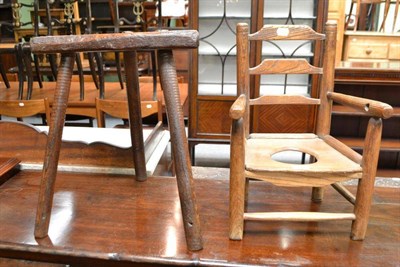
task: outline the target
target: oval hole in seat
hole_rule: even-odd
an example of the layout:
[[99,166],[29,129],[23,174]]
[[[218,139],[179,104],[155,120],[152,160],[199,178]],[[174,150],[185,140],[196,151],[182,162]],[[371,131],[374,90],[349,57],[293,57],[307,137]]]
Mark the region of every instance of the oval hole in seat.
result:
[[271,157],[274,160],[282,163],[295,164],[309,164],[316,163],[318,159],[314,156],[305,152],[294,150],[287,149],[287,150],[280,151],[273,154]]

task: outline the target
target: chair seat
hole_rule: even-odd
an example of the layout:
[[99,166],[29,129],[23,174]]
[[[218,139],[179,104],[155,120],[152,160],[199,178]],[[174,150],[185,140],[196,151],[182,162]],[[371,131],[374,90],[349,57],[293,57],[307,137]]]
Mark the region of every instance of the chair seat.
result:
[[[266,180],[278,185],[293,186],[308,186],[312,185],[317,186],[322,186],[350,179],[361,178],[362,172],[361,166],[348,158],[333,148],[317,136],[313,134],[252,134],[246,143],[246,155],[245,159],[246,173],[246,177],[257,178],[263,177],[262,180]],[[307,153],[316,159],[315,163],[297,164],[287,163],[278,161],[272,158],[273,154],[284,151],[295,151]]]
[[6,50],[2,52],[9,53],[7,52],[12,52],[16,49],[15,48],[16,43],[0,43],[0,50]]

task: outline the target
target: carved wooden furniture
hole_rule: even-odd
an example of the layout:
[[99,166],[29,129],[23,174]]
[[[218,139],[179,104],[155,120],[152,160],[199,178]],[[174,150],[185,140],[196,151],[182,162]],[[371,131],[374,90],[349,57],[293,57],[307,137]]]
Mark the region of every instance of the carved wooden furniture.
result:
[[[346,21],[345,29],[348,29],[350,22],[353,18],[353,12],[354,4],[356,4],[356,11],[354,19],[354,25],[353,30],[355,31],[359,30],[364,31],[374,31],[374,25],[378,25],[375,31],[382,32],[380,31],[385,31],[386,22],[389,15],[389,11],[392,4],[394,4],[394,14],[392,22],[392,28],[388,31],[394,32],[394,28],[396,24],[399,8],[400,0],[352,0],[350,5],[350,9],[349,14]],[[379,11],[376,6],[380,6],[383,10],[382,17],[381,21],[375,22],[376,16],[376,12]]]
[[[363,240],[366,232],[371,204],[378,159],[382,127],[382,119],[391,117],[393,110],[391,106],[381,102],[355,97],[334,92],[334,66],[336,39],[336,24],[327,22],[324,35],[317,33],[307,26],[266,25],[259,31],[250,35],[247,24],[237,24],[237,46],[238,90],[241,94],[232,106],[230,112],[232,120],[231,139],[230,196],[230,239],[242,240],[244,220],[276,221],[317,221],[349,219],[353,221],[351,235],[352,240]],[[245,212],[247,194],[248,178],[269,182],[277,186],[290,187],[313,187],[312,200],[317,202],[322,200],[324,186],[331,185],[350,202],[354,204],[354,213],[291,212]],[[250,133],[249,116],[255,105],[280,105],[282,104],[311,105],[316,106],[317,125],[314,133],[287,133]],[[319,99],[301,95],[264,95],[254,99],[250,97],[250,75],[268,75],[277,73],[294,74],[306,73],[320,77]],[[324,43],[323,65],[310,65],[304,58],[264,59],[262,63],[254,66],[249,64],[249,42],[258,42],[262,41],[277,42],[284,40],[311,40]],[[370,117],[362,156],[330,135],[332,101],[354,108]],[[310,154],[310,161],[302,160],[304,164],[287,162],[286,159],[277,159],[276,156],[282,152],[294,152]],[[352,179],[359,179],[356,198],[351,194],[340,182]]]
[[[29,91],[31,91],[33,86],[33,75],[30,57],[32,56],[29,50],[22,50],[21,45],[22,39],[23,37],[28,38],[39,35],[39,30],[37,16],[32,16],[30,21],[22,20],[21,16],[22,10],[33,8],[33,13],[37,15],[37,2],[36,0],[29,4],[24,3],[14,0],[11,1],[12,13],[12,21],[0,21],[0,28],[5,29],[14,33],[15,37],[13,42],[0,43],[0,54],[14,54],[18,65],[17,72],[19,82],[18,99],[23,99],[23,92],[24,82],[27,78],[28,84],[28,92],[27,99],[29,99]],[[39,85],[42,89],[42,79],[39,70],[39,60],[37,56],[33,54],[34,66]],[[1,73],[8,89],[10,87],[4,70],[1,66],[0,68]],[[29,34],[22,35],[18,34],[22,29],[26,29],[29,28],[30,30]],[[27,25],[31,25],[31,27],[27,27]]]
[[[171,203],[177,203],[178,191],[174,180],[156,176],[145,183],[132,183],[131,177],[125,175],[89,174],[60,172],[57,181],[57,205],[54,205],[53,212],[59,219],[53,226],[48,240],[33,239],[34,208],[37,200],[38,184],[38,172],[23,170],[0,187],[0,221],[1,229],[8,229],[0,234],[0,265],[5,266],[43,266],[49,265],[108,266],[116,267],[171,266],[223,266],[260,267],[281,265],[312,266],[394,266],[398,261],[399,218],[398,214],[400,187],[377,187],[373,197],[377,207],[372,209],[368,236],[362,244],[350,240],[342,234],[347,230],[346,225],[333,223],[283,224],[276,223],[273,228],[278,230],[272,232],[269,224],[257,223],[246,224],[247,233],[244,242],[231,241],[226,237],[228,230],[227,220],[228,194],[229,183],[226,170],[219,168],[197,168],[194,174],[196,178],[196,190],[200,210],[207,212],[202,218],[203,237],[207,242],[202,251],[195,253],[186,250],[184,233],[181,229],[180,208],[171,208]],[[308,190],[297,188],[290,198],[295,201],[289,204],[284,190],[277,190],[267,183],[263,183],[253,188],[257,192],[253,208],[265,199],[263,193],[269,190],[273,194],[266,205],[277,210],[279,206],[301,207],[307,209],[310,204],[303,199]],[[325,203],[323,210],[340,206],[343,210],[347,209],[340,195],[330,189],[325,195],[330,201]],[[0,128],[0,155],[5,132]],[[141,201],[127,201],[127,199],[138,199]],[[25,142],[19,142],[21,150]]]
[[36,220],[35,233],[36,238],[42,238],[47,237],[51,211],[61,138],[70,86],[75,53],[79,52],[116,51],[123,51],[124,55],[125,68],[130,75],[126,75],[127,94],[132,144],[135,148],[133,157],[135,165],[136,180],[143,181],[147,179],[146,171],[144,163],[144,148],[143,144],[138,75],[136,56],[136,50],[144,49],[158,49],[158,59],[160,78],[163,89],[171,135],[172,148],[176,170],[177,181],[180,195],[184,226],[188,248],[190,250],[200,250],[202,246],[200,227],[193,184],[191,167],[181,105],[180,105],[175,65],[172,54],[172,49],[180,48],[181,49],[194,48],[198,46],[198,32],[193,30],[171,32],[173,31],[137,33],[125,33],[86,35],[54,36],[33,38],[29,44],[34,53],[62,53],[61,64],[59,70],[53,105],[53,114],[49,132],[49,140],[46,152]]
[[50,122],[50,109],[49,102],[47,98],[43,99],[27,100],[0,100],[0,115],[18,118],[28,117],[33,116],[39,114],[45,114],[47,124],[51,123]]
[[[123,31],[143,32],[147,32],[147,20],[146,11],[144,7],[144,0],[117,1],[113,0],[109,0],[109,4],[112,18],[113,18],[113,24],[111,27],[114,33],[125,32]],[[151,59],[151,66],[153,81],[153,100],[157,99],[156,93],[157,89],[157,80],[156,57],[156,52],[152,50],[147,53],[138,53],[138,61],[141,71],[150,69],[150,61]],[[121,84],[121,88],[123,88],[122,68],[121,64],[120,55],[117,51],[115,54],[115,60],[118,78]],[[103,29],[111,28],[110,27],[100,27]],[[149,56],[150,60],[147,60]]]
[[[278,1],[258,0],[246,1],[212,0],[210,1],[189,1],[189,19],[190,27],[199,30],[200,36],[200,44],[198,49],[191,51],[190,59],[189,94],[189,143],[194,161],[195,145],[201,143],[229,143],[230,120],[228,110],[237,97],[236,87],[235,50],[235,25],[239,22],[249,22],[251,32],[257,31],[265,24],[306,24],[321,33],[326,19],[328,1],[306,0],[300,1],[292,0]],[[308,115],[313,112],[312,107],[296,106],[272,106],[262,107],[262,112],[271,114],[268,120],[256,120],[250,127],[255,131],[273,131],[277,129],[294,132],[311,131],[315,125],[314,117]],[[279,79],[262,80],[252,79],[251,95],[255,97],[270,87],[282,86],[294,87],[298,85],[302,86],[303,90],[315,97],[317,93],[317,87],[314,81],[308,80],[299,81]],[[267,53],[274,53],[278,57],[283,57],[277,49],[271,52],[260,45],[254,44],[250,50],[250,57],[253,62],[260,62]],[[318,45],[310,48],[307,52],[310,61],[317,63],[320,59],[321,50]]]
[[[102,99],[96,98],[96,115],[97,123],[98,127],[106,127],[105,122],[105,113],[115,118],[129,119],[128,105],[127,101],[116,100]],[[158,101],[141,101],[140,105],[141,107],[141,117],[144,118],[157,113],[158,121],[162,123],[162,108],[161,101],[157,100]]]
[[[91,15],[91,4],[90,0],[86,1],[86,17],[81,21],[79,17],[77,5],[77,0],[66,0],[61,2],[64,12],[64,16],[61,18],[56,17],[52,14],[51,10],[58,7],[57,3],[56,1],[46,0],[45,11],[46,9],[47,35],[53,35],[53,27],[60,27],[65,29],[65,33],[71,35],[80,34],[81,32],[80,26],[84,27],[84,33],[91,33],[91,25],[92,20]],[[89,53],[88,59],[92,77],[96,87],[100,89],[100,97],[103,97],[104,93],[104,86],[103,73],[99,74],[99,82],[95,68],[97,66],[100,73],[102,71],[102,62],[98,53]],[[77,72],[79,76],[80,88],[81,88],[80,97],[82,101],[84,98],[84,77],[82,59],[83,57],[77,52],[76,57]],[[50,64],[54,75],[57,71],[56,69],[55,57],[51,55],[50,60]],[[93,60],[95,56],[97,64]]]
[[[350,13],[346,21],[344,36],[343,57],[343,61],[373,61],[377,62],[388,61],[396,61],[400,60],[400,35],[397,21],[399,12],[400,0],[353,0],[351,4]],[[356,9],[353,28],[349,27],[349,21],[353,19],[353,7],[356,3]]]
[[0,185],[1,185],[10,178],[14,176],[19,170],[19,166],[20,160],[16,158],[8,158],[0,157]]

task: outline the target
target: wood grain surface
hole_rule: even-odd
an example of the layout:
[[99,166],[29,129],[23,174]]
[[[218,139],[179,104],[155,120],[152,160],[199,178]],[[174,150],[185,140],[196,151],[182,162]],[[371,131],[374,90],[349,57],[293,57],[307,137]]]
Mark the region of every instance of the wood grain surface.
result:
[[[35,240],[33,234],[35,211],[41,173],[22,171],[0,187],[0,257],[52,262],[84,266],[156,266],[160,265],[235,266],[333,266],[396,266],[398,262],[398,250],[400,214],[400,188],[376,188],[370,218],[367,236],[363,243],[349,239],[350,221],[329,222],[245,222],[245,235],[242,241],[230,241],[228,235],[228,215],[229,183],[227,177],[212,180],[207,178],[219,171],[214,168],[204,175],[195,177],[200,217],[203,228],[204,250],[194,253],[188,252],[186,247],[176,181],[168,178],[150,177],[146,183],[136,182],[131,176],[123,176],[58,173],[52,218],[50,223],[49,240]],[[309,189],[290,190],[290,203],[288,203],[289,190],[284,188],[275,188],[270,185],[253,181],[249,184],[250,195],[248,211],[253,212],[269,209],[273,211],[293,209],[293,205],[300,210],[327,212],[333,210],[340,212],[351,212],[354,207],[332,189],[326,190],[323,203],[311,203]],[[269,201],[265,202],[265,191],[270,193]]]

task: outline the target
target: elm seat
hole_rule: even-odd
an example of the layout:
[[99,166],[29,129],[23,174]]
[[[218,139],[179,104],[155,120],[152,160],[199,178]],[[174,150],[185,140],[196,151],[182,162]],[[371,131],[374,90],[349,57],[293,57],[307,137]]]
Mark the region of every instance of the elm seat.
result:
[[[262,172],[261,179],[282,186],[290,186],[296,184],[296,176],[300,175],[309,176],[310,183],[320,186],[329,185],[332,181],[343,180],[347,180],[348,175],[353,178],[361,178],[362,172],[360,165],[351,160],[333,148],[317,136],[313,134],[288,134],[281,137],[276,134],[265,134],[261,136],[264,138],[257,138],[257,134],[252,134],[247,141],[246,148],[246,176],[252,178],[260,177],[256,172]],[[281,162],[273,159],[273,155],[283,151],[298,151],[306,153],[316,158],[316,162],[308,164],[293,164]],[[325,177],[321,180],[319,177]]]

